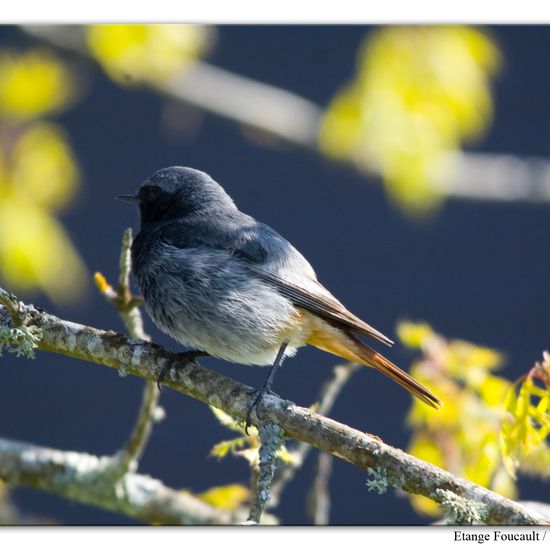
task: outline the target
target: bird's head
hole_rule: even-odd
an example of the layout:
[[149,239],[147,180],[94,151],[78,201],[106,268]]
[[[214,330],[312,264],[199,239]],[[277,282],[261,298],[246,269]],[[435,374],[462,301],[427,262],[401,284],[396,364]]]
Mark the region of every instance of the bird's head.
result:
[[142,226],[158,222],[179,219],[200,211],[206,214],[223,211],[236,208],[232,200],[218,183],[206,173],[189,167],[174,166],[157,171],[141,185],[136,195],[121,195],[116,198],[120,200],[139,205]]

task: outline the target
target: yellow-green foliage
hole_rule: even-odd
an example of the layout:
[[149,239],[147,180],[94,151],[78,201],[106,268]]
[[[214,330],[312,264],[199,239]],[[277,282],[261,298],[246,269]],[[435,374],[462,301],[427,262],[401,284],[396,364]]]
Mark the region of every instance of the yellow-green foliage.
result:
[[[550,431],[550,354],[544,353],[542,362],[535,364],[528,374],[513,384],[505,379],[497,376],[493,372],[501,363],[501,356],[493,350],[458,340],[448,341],[437,334],[425,323],[401,322],[398,327],[399,338],[408,347],[422,351],[422,357],[414,362],[410,372],[443,399],[445,405],[439,414],[417,402],[413,403],[408,419],[413,431],[408,451],[416,456],[511,498],[516,496],[515,476],[518,471],[550,477],[550,445],[548,439]],[[422,497],[412,497],[413,506],[419,511],[431,514],[438,514],[437,504]]]
[[22,55],[12,52],[0,52],[0,102],[2,117],[19,120],[25,120],[51,114],[65,107],[72,95],[72,86],[70,74],[54,55],[44,50],[31,50]]
[[476,29],[457,26],[435,26],[431,27],[388,27],[374,32],[360,47],[355,79],[337,94],[328,107],[320,131],[319,140],[321,149],[330,156],[354,161],[361,168],[381,171],[389,196],[410,213],[422,213],[438,205],[445,185],[444,176],[449,167],[447,154],[458,150],[464,141],[481,136],[492,116],[490,79],[497,69],[500,58],[497,47],[487,35]]
[[54,55],[41,50],[31,50],[25,53],[7,52],[0,53],[0,174],[0,276],[7,286],[17,291],[28,291],[39,289],[49,294],[52,299],[61,302],[76,298],[84,287],[86,276],[84,265],[64,229],[55,216],[70,201],[76,190],[78,182],[78,170],[66,135],[60,127],[39,117],[56,113],[68,105],[73,96],[70,73]]
[[[220,423],[225,427],[242,435],[236,438],[219,442],[212,449],[210,455],[219,459],[225,458],[228,454],[245,458],[251,467],[255,469],[259,468],[259,452],[261,441],[255,426],[250,426],[248,430],[249,435],[245,434],[244,423],[237,420],[223,411],[214,407],[210,407],[212,411]],[[292,463],[295,459],[293,455],[283,445],[276,453],[278,458],[286,463]]]
[[504,418],[500,434],[501,448],[505,461],[506,466],[510,474],[515,477],[518,470],[546,477],[550,477],[550,444],[548,437],[550,430],[550,356],[549,352],[544,352],[542,362],[536,364],[527,375],[518,380],[508,392],[505,404],[507,413]]
[[215,507],[230,511],[234,511],[243,506],[246,502],[250,500],[250,490],[242,485],[240,484],[230,484],[228,485],[213,487],[202,493],[197,494],[196,496],[205,502]]
[[[414,361],[411,374],[435,392],[444,402],[444,408],[438,413],[414,400],[408,419],[413,432],[408,450],[411,454],[506,496],[514,498],[516,491],[514,480],[507,471],[500,450],[499,434],[504,413],[505,397],[512,384],[493,373],[501,365],[501,356],[493,350],[459,340],[448,341],[433,331],[429,325],[403,322],[398,325],[398,336],[407,347],[422,350],[422,357]],[[423,497],[412,496],[412,504],[418,511],[429,514],[438,514],[439,510],[434,502]]]
[[92,54],[99,62],[110,76],[120,84],[134,84],[144,81],[152,83],[166,79],[189,66],[191,62],[204,52],[210,41],[211,33],[208,27],[196,25],[175,25],[171,24],[157,25],[92,25],[87,27],[87,35],[88,45]]

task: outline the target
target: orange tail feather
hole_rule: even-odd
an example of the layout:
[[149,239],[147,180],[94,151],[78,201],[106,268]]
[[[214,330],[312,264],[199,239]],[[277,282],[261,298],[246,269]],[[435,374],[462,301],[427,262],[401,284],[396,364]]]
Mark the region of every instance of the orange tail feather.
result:
[[424,386],[412,377],[383,356],[360,341],[351,334],[324,322],[327,326],[314,331],[307,343],[313,346],[353,362],[375,368],[392,379],[425,403],[437,409],[443,405],[442,401]]

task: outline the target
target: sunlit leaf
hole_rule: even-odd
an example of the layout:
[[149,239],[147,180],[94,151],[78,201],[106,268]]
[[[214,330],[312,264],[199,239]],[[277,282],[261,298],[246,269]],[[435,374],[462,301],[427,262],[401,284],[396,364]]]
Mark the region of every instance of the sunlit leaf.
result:
[[196,495],[198,498],[211,505],[225,510],[232,511],[236,510],[239,508],[250,499],[250,490],[240,484],[231,484],[223,486],[213,487],[202,493]]
[[549,380],[546,374],[550,361],[548,356],[545,352],[542,363],[537,363],[533,369],[525,376],[519,379],[509,391],[505,399],[506,413],[500,431],[500,446],[505,462],[506,467],[511,476],[515,476],[518,470],[543,477],[550,477],[550,442],[548,438],[550,431],[550,393]]
[[490,38],[478,29],[456,26],[435,26],[431,27],[388,27],[372,32],[360,47],[355,79],[338,93],[327,108],[320,130],[319,141],[321,149],[330,156],[349,159],[368,171],[381,171],[389,196],[410,213],[423,213],[436,207],[441,201],[452,166],[447,161],[450,152],[459,150],[463,143],[481,135],[489,124],[492,114],[490,81],[499,66],[500,56],[497,48]]
[[540,444],[529,447],[529,452],[526,452],[521,458],[518,464],[520,470],[525,473],[538,476],[542,478],[546,478],[550,477],[550,450],[547,444],[541,443]]
[[111,77],[122,84],[134,84],[143,81],[161,81],[190,66],[192,62],[204,52],[210,40],[211,34],[209,28],[201,25],[147,24],[117,24],[113,25],[91,25],[87,27],[87,40],[91,52]]
[[[242,437],[238,437],[231,440],[225,440],[215,444],[211,450],[210,455],[219,459],[225,458],[229,454],[244,458],[255,469],[258,465],[259,456],[258,454],[261,443],[258,434],[257,428],[253,426],[248,427],[248,434],[245,433],[244,424],[225,412],[221,410],[211,406],[211,410],[222,425],[230,430],[243,434]],[[276,453],[277,457],[283,462],[290,464],[296,464],[297,459],[283,444]]]
[[79,297],[86,285],[87,273],[80,256],[62,226],[54,215],[72,199],[78,183],[78,169],[65,132],[57,125],[39,120],[40,117],[57,113],[74,98],[74,76],[58,58],[46,50],[33,49],[23,53],[13,52],[0,53],[0,159],[0,276],[3,282],[15,291],[30,293],[38,289],[46,293],[57,303],[66,303]]
[[78,297],[85,286],[87,278],[86,270],[77,252],[62,227],[56,219],[37,205],[19,198],[13,197],[0,203],[0,275],[9,287],[17,291],[29,291],[37,287],[43,289],[54,301],[65,303]]
[[[511,383],[491,372],[500,366],[503,357],[496,351],[461,340],[447,340],[420,323],[400,324],[402,330],[397,332],[412,347],[420,348],[423,356],[415,361],[410,370],[411,374],[443,400],[445,406],[439,411],[433,411],[414,400],[408,416],[408,422],[413,431],[408,451],[416,456],[513,499],[516,492],[514,480],[509,471],[510,455],[505,456],[501,450],[507,445],[499,433],[507,407],[516,408],[518,400],[515,394],[510,397]],[[440,511],[438,507],[423,498],[413,497],[410,502],[416,510],[424,514],[438,515]]]
[[297,458],[293,453],[289,452],[287,448],[283,445],[277,452],[276,455],[281,461],[287,464],[290,464],[295,465],[299,464],[299,460]]
[[429,338],[434,334],[433,330],[429,324],[425,323],[415,323],[408,321],[403,321],[397,324],[397,334],[399,339],[405,346],[413,348],[420,348],[426,341]]
[[[441,450],[435,442],[424,435],[416,435],[409,445],[408,450],[409,454],[426,461],[436,466],[445,467],[445,461]],[[411,498],[411,503],[416,511],[424,515],[432,516],[436,516],[440,514],[439,506],[433,500],[414,494]]]
[[440,509],[437,503],[431,499],[420,495],[410,495],[410,501],[412,506],[416,512],[423,515],[433,517],[441,515]]
[[210,452],[210,456],[215,457],[220,459],[225,457],[230,453],[235,453],[239,449],[246,445],[246,438],[242,437],[229,440],[225,440],[218,443],[214,445]]
[[68,70],[50,53],[44,50],[31,50],[25,53],[5,52],[0,55],[0,111],[4,117],[23,120],[38,117],[58,111],[67,104],[73,94],[73,88]]
[[20,198],[36,204],[50,210],[58,210],[68,202],[72,197],[76,188],[78,174],[72,152],[69,147],[64,133],[58,126],[47,123],[39,123],[33,125],[23,133],[14,146],[11,156],[11,166],[10,183],[12,192],[17,194]]
[[426,435],[416,435],[409,444],[408,450],[409,454],[426,461],[438,467],[444,467],[445,461],[441,449],[433,439],[431,439]]
[[345,158],[354,157],[357,144],[361,136],[361,128],[358,123],[361,113],[359,91],[357,85],[343,89],[333,101],[330,108],[325,115],[324,124],[327,129],[321,134],[322,146],[325,150],[329,151],[332,156],[340,158]]
[[506,395],[510,388],[510,383],[508,380],[494,376],[487,376],[478,388],[482,401],[490,407],[501,407]]

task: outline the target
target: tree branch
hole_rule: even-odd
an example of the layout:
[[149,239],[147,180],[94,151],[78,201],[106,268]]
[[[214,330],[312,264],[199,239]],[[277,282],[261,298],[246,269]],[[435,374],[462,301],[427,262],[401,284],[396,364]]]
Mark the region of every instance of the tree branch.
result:
[[11,485],[24,485],[47,491],[83,504],[97,506],[151,524],[176,525],[211,525],[239,523],[246,518],[246,511],[242,510],[237,513],[232,513],[211,506],[189,493],[168,488],[159,480],[143,475],[128,473],[113,484],[111,475],[104,475],[111,466],[112,456],[100,457],[83,453],[62,451],[11,440],[0,438],[0,477]]
[[258,428],[258,432],[261,444],[259,450],[259,470],[255,485],[254,496],[251,503],[249,516],[246,524],[259,524],[263,513],[270,498],[270,489],[274,474],[276,470],[278,459],[276,453],[284,443],[284,433],[279,425],[268,422],[261,422]]
[[[374,476],[370,486],[375,486],[380,490],[391,485],[411,493],[424,495],[448,508],[461,509],[465,504],[476,511],[472,521],[495,524],[525,525],[548,524],[548,520],[540,514],[530,511],[517,503],[396,449],[369,435],[275,396],[267,395],[257,409],[261,422],[271,422],[280,426],[288,437],[298,439],[341,458]],[[171,353],[159,346],[116,333],[62,320],[28,305],[18,303],[25,326],[41,334],[41,340],[32,342],[40,349],[62,354],[100,364],[152,381],[157,379],[161,371],[165,372],[164,384],[179,392],[221,409],[235,417],[245,420],[253,389],[203,367],[194,361],[182,363],[179,355]],[[0,307],[0,325],[9,337],[11,318],[5,307]],[[0,303],[4,303],[3,298],[7,293],[0,292]],[[254,413],[252,419],[258,425],[258,417]]]
[[[323,108],[297,94],[238,75],[198,60],[191,68],[163,83],[142,83],[153,87],[162,95],[258,130],[292,145],[326,157],[318,146],[318,135],[323,113]],[[466,200],[507,202],[514,201],[537,202],[550,202],[550,162],[542,158],[523,158],[511,155],[470,153],[457,152],[448,154],[434,169],[434,177],[444,179],[446,185],[440,190],[450,198]],[[24,25],[23,30],[30,35],[57,47],[91,60],[81,26],[71,25]],[[371,166],[373,174],[381,176],[376,166]],[[350,160],[345,163],[355,169],[356,165]]]

